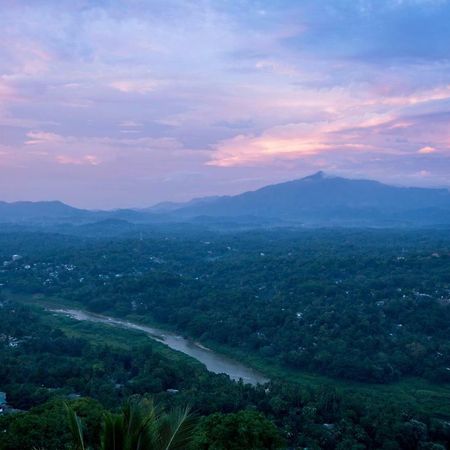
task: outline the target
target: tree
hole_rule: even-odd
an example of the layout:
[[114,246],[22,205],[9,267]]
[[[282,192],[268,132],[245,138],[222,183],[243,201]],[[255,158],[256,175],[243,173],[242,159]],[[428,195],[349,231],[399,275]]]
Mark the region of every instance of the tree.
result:
[[[131,399],[125,405],[120,414],[108,413],[104,416],[100,450],[177,450],[185,449],[189,443],[193,434],[194,422],[188,408],[178,409],[165,413],[158,409],[151,400],[141,399],[143,400]],[[83,424],[81,420],[71,408],[67,407],[70,428],[74,444],[74,450],[89,450],[85,443]]]
[[215,413],[203,419],[197,430],[191,446],[192,450],[244,450],[277,449],[281,447],[282,443],[279,433],[275,425],[259,412],[253,411],[238,411],[240,412],[229,414]]

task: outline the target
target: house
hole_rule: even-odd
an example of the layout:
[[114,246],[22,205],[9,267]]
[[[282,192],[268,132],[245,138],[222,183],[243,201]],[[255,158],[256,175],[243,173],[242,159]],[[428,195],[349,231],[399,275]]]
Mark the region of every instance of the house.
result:
[[0,392],[0,415],[5,414],[9,408],[6,401],[6,393],[4,392]]

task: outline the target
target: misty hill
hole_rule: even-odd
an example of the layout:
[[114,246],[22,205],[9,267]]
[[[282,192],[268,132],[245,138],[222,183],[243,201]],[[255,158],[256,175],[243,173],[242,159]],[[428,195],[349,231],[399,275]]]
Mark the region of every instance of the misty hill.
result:
[[104,221],[105,225],[110,223],[107,221],[117,221],[123,224],[127,221],[131,223],[136,223],[145,222],[151,220],[152,216],[151,212],[140,211],[129,209],[123,209],[107,211],[98,211],[86,210],[73,207],[58,201],[49,201],[47,202],[0,202],[0,223],[40,224],[47,225],[58,223],[79,224],[87,224]]
[[194,206],[203,206],[212,203],[218,199],[223,198],[219,196],[210,196],[212,197],[195,198],[185,203],[179,202],[162,202],[142,211],[149,211],[153,213],[168,213],[184,208]]
[[[195,199],[185,203],[163,203],[147,209],[122,209],[110,211],[91,211],[75,208],[60,202],[22,202],[10,203],[0,202],[0,223],[47,226],[80,226],[80,231],[95,228],[101,235],[101,228],[105,226],[105,231],[118,233],[133,230],[132,224],[143,226],[158,225],[159,229],[163,224],[189,224],[200,227],[230,229],[242,229],[277,226],[389,226],[450,226],[450,192],[445,189],[435,189],[396,187],[369,180],[356,180],[330,176],[319,172],[305,178],[264,187],[260,189],[234,196],[210,197]],[[95,223],[94,227],[84,227]]]
[[21,222],[48,222],[56,219],[60,220],[65,219],[69,220],[78,217],[87,217],[91,212],[75,208],[58,201],[36,202],[21,201],[12,203],[0,202],[0,223]]
[[247,217],[313,224],[328,225],[332,224],[349,225],[428,224],[450,223],[450,192],[445,189],[435,189],[396,187],[369,180],[354,180],[329,176],[321,172],[293,181],[267,186],[257,190],[234,196],[216,198],[211,201],[182,206],[172,211],[172,215],[185,218],[204,217],[228,218]]

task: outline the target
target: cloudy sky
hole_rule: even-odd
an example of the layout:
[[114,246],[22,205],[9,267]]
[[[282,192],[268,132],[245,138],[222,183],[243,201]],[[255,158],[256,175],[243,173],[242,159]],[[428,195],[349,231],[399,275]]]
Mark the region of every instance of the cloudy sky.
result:
[[0,201],[60,199],[76,206],[99,208],[146,206],[165,200],[185,200],[203,195],[230,194],[304,176],[319,170],[348,177],[376,179],[399,185],[450,186],[450,0],[0,0]]

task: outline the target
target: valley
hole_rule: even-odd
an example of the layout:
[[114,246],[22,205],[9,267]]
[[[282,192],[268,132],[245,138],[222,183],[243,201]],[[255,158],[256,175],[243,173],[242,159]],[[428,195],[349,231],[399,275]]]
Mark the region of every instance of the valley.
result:
[[[292,230],[281,229],[226,233],[194,231],[147,235],[98,238],[49,233],[13,232],[0,234],[2,268],[0,274],[3,332],[0,388],[12,408],[25,411],[24,419],[64,398],[79,399],[92,398],[108,409],[135,395],[152,396],[165,406],[191,404],[206,422],[211,413],[231,414],[254,409],[274,423],[281,437],[292,444],[332,449],[343,439],[375,448],[387,436],[401,448],[408,448],[402,430],[426,428],[430,440],[445,442],[446,424],[450,419],[448,316],[450,241],[445,230]],[[0,420],[18,427],[22,416],[9,415]]]

